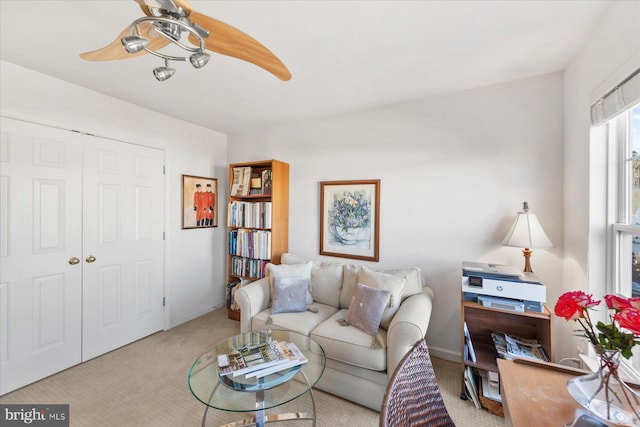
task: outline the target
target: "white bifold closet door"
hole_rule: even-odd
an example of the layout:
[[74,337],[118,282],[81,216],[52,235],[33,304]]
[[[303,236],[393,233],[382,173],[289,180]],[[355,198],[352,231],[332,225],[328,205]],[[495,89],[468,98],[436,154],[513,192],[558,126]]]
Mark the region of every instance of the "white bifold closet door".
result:
[[0,395],[160,330],[163,321],[163,151],[4,118],[0,119]]

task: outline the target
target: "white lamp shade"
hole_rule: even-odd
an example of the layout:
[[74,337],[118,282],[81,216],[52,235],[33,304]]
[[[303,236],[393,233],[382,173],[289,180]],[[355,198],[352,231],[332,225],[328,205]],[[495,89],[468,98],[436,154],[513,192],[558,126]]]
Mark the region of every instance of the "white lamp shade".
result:
[[553,245],[541,226],[535,214],[528,212],[518,212],[517,216],[510,230],[502,243],[504,245],[525,248],[539,248],[552,247]]

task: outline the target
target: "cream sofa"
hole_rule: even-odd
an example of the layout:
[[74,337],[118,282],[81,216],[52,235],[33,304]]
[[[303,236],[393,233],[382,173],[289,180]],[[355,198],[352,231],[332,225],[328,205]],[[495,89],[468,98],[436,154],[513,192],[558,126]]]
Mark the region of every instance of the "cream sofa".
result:
[[[310,288],[307,297],[307,311],[301,312],[271,314],[270,306],[271,296],[270,276],[274,277],[276,269],[268,269],[267,277],[243,286],[235,292],[235,299],[241,310],[241,331],[272,329],[287,329],[307,335],[322,346],[327,358],[325,371],[317,384],[317,388],[373,409],[379,411],[389,379],[397,364],[416,341],[425,336],[431,316],[433,293],[431,289],[423,285],[421,271],[417,268],[378,272],[355,264],[331,262],[308,261],[291,254],[283,254],[279,270],[293,268],[310,272]],[[377,334],[373,336],[356,327],[346,323],[348,309],[358,283],[368,284],[373,281],[400,283],[404,284],[394,310],[382,322]]]

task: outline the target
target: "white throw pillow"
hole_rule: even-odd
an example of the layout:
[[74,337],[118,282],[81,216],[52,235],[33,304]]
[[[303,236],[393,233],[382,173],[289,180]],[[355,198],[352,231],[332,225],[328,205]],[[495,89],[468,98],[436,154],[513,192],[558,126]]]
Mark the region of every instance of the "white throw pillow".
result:
[[281,264],[285,264],[289,265],[294,264],[300,264],[305,263],[308,261],[307,260],[297,255],[289,253],[283,253],[281,256]]
[[373,271],[363,266],[359,271],[358,280],[359,283],[378,289],[389,291],[391,295],[389,303],[383,314],[380,326],[385,329],[387,329],[393,317],[398,310],[400,306],[402,294],[407,281],[406,277],[399,277],[386,273]]
[[314,301],[333,306],[339,309],[340,303],[340,293],[343,280],[343,265],[338,263],[320,262],[314,262],[311,274],[311,291]]
[[[273,277],[301,277],[306,279],[311,283],[311,271],[313,264],[312,260],[306,263],[286,265],[288,264],[280,264],[278,265],[270,263],[266,264],[266,275],[269,279],[271,294],[271,300],[273,300],[274,290],[274,284]],[[313,303],[313,298],[309,289],[307,289],[306,301],[307,305]]]
[[422,277],[420,269],[416,267],[411,268],[394,270],[385,270],[382,272],[398,277],[406,277],[407,281],[404,289],[402,295],[403,300],[408,297],[417,294],[421,293],[423,288],[422,283]]
[[348,308],[350,304],[356,289],[358,282],[358,275],[361,267],[359,265],[349,264],[344,264],[343,269],[343,280],[341,289],[340,294],[340,308]]

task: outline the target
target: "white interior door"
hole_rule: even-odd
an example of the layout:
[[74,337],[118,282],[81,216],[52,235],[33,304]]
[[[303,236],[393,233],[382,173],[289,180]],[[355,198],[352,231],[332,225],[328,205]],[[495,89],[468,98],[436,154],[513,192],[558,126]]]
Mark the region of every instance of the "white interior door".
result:
[[83,239],[84,255],[83,262],[83,360],[87,360],[162,329],[163,319],[163,152],[156,149],[95,138],[95,142],[84,147],[83,205],[84,216]]
[[81,294],[82,263],[73,264],[73,258],[81,259],[82,201],[82,135],[4,118],[0,119],[0,395],[79,363],[81,355]]

